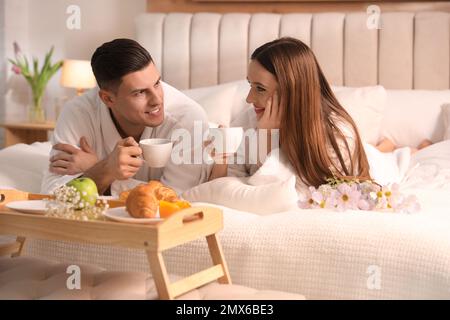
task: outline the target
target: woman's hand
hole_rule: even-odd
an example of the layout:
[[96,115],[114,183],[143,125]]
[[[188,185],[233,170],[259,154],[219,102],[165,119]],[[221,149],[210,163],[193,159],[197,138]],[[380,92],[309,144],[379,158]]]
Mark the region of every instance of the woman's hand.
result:
[[262,116],[258,121],[257,126],[258,129],[268,129],[266,130],[275,129],[279,129],[281,125],[281,106],[280,106],[278,93],[279,92],[275,91],[272,97],[268,99],[264,112]]
[[[213,140],[210,136],[208,139],[204,141],[203,145],[206,150],[208,155],[213,159],[216,164],[226,164],[228,159],[232,157],[234,157],[235,153],[218,153],[214,147]],[[225,126],[219,124],[219,128],[225,128]]]
[[80,149],[68,144],[58,144],[53,147],[53,149],[60,151],[59,153],[54,156],[50,158],[50,172],[61,175],[75,175],[81,173],[83,173],[95,165],[98,161],[98,159],[95,152],[88,143],[85,137],[80,138]]
[[[228,163],[230,158],[234,158],[235,154],[217,153],[213,145],[213,140],[209,139],[204,142],[204,147],[206,148],[207,152],[214,162],[214,164],[208,180],[209,181],[219,178],[227,176],[228,167]],[[224,128],[225,126],[220,125],[219,128]]]

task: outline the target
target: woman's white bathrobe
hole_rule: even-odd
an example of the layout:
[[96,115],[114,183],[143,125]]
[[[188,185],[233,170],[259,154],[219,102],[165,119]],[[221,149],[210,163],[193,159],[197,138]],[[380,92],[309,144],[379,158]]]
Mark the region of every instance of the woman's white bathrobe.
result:
[[[99,97],[98,89],[93,89],[82,96],[69,101],[65,106],[59,118],[51,141],[53,145],[60,143],[68,144],[79,147],[80,137],[85,136],[99,159],[103,159],[112,152],[118,141],[122,139],[111,118],[109,110]],[[207,116],[201,106],[168,84],[163,83],[165,116],[164,122],[158,128],[146,127],[140,139],[155,138],[171,139],[175,129],[185,129],[194,137],[194,127],[197,135],[204,133],[208,127]],[[156,179],[173,188],[180,193],[203,182],[207,181],[210,169],[208,166],[200,164],[175,164],[171,159],[165,168],[157,169],[149,168],[144,164],[132,180],[120,181],[115,181],[111,187],[113,195],[123,190],[131,188],[140,183]],[[53,174],[46,170],[40,191],[45,194],[49,194],[58,187],[79,176],[64,176]],[[182,152],[193,153],[194,148],[201,151],[202,140],[197,138],[188,150],[183,149]],[[51,156],[58,152],[52,150]],[[174,150],[178,144],[174,143]]]

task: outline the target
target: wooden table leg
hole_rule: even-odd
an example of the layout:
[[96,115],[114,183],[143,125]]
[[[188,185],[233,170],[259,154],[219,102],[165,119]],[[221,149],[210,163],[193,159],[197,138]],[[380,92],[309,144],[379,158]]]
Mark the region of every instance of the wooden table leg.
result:
[[8,243],[2,244],[0,246],[0,257],[7,256],[11,256],[9,257],[14,258],[20,256],[24,245],[25,239],[26,238],[21,237],[17,237],[16,241],[12,243]]
[[16,238],[16,243],[19,243],[19,250],[18,248],[17,252],[13,253],[11,257],[13,258],[18,257],[20,256],[23,250],[25,244],[26,238],[24,237],[20,237],[20,236]]
[[213,263],[215,265],[222,265],[224,276],[218,279],[218,282],[222,284],[232,284],[227,265],[224,257],[222,248],[218,238],[217,234],[213,234],[206,237],[211,257],[212,257]]
[[157,252],[147,251],[148,260],[152,274],[159,296],[160,300],[172,300],[173,298],[170,293],[169,287],[170,283],[170,279],[169,279],[163,257],[161,252]]

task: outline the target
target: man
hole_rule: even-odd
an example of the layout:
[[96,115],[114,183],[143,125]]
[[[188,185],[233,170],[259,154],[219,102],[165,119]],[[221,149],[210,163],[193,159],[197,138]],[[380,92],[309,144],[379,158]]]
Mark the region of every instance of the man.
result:
[[[136,185],[136,180],[143,181],[158,180],[180,192],[207,181],[208,168],[199,164],[177,164],[171,159],[164,169],[148,168],[141,156],[142,152],[138,143],[141,139],[154,138],[170,139],[175,129],[186,129],[193,137],[195,121],[201,124],[201,135],[207,128],[207,117],[202,108],[180,92],[161,81],[161,77],[149,53],[135,41],[127,39],[117,39],[98,47],[92,58],[91,65],[99,87],[71,101],[65,106],[56,126],[52,140],[54,146],[51,154],[49,171],[45,174],[41,189],[42,193],[49,193],[71,180],[82,175],[93,179],[96,183],[100,194],[108,194],[112,189],[116,193]],[[170,113],[165,111],[165,105],[170,109]],[[192,152],[191,148],[182,152]]]

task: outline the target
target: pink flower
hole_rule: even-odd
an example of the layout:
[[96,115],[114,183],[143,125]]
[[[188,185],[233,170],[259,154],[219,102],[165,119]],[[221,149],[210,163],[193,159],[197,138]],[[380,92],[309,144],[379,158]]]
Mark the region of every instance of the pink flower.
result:
[[309,187],[309,188],[305,193],[301,194],[301,198],[298,202],[298,204],[299,208],[304,209],[311,209],[315,207],[315,201],[312,196],[313,193],[317,191],[316,190],[314,187]]
[[398,184],[394,184],[391,186],[383,186],[376,194],[376,209],[383,210],[392,210],[396,211],[399,206],[403,201],[404,196],[400,193]]
[[361,210],[371,210],[372,208],[371,204],[368,200],[362,199],[361,198],[358,202],[358,208]]
[[385,195],[388,200],[390,207],[396,210],[401,204],[405,199],[404,195],[401,194],[399,185],[395,183],[395,184],[392,185],[390,190],[389,191],[385,191]]
[[315,192],[312,192],[311,197],[316,205],[321,208],[325,208],[326,206],[326,200],[324,196],[321,192],[317,191],[313,191]]
[[358,189],[361,193],[361,197],[358,206],[361,210],[372,210],[375,208],[376,204],[377,196],[377,192],[381,190],[381,189],[378,185],[368,181],[364,181],[366,182],[363,182],[358,185]]
[[357,185],[355,184],[349,185],[344,183],[340,185],[337,187],[338,194],[336,198],[337,200],[336,206],[337,205],[337,210],[342,211],[349,209],[358,209],[358,203],[360,199],[361,195],[361,192],[357,189]]
[[326,184],[320,185],[317,189],[313,187],[309,187],[300,197],[302,199],[298,201],[299,207],[303,209],[333,209],[339,211],[344,211],[349,209],[358,210],[376,210],[383,211],[412,213],[420,210],[420,205],[416,197],[413,195],[406,196],[400,192],[400,186],[396,184],[385,186],[381,186],[373,182],[369,181],[360,182],[356,180],[352,181],[347,181],[337,180]]
[[370,196],[370,193],[375,193],[379,191],[380,191],[380,186],[378,186],[378,185],[368,181],[365,181],[359,184],[359,189],[361,190],[362,194],[365,194]]
[[418,201],[417,197],[414,195],[409,195],[403,202],[400,207],[400,211],[402,212],[409,213],[415,213],[420,211],[421,209],[420,203]]
[[12,70],[15,74],[20,75],[22,72],[21,68],[15,65],[13,65]]

